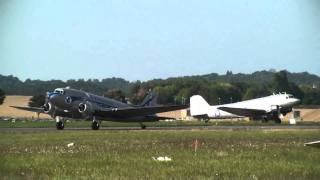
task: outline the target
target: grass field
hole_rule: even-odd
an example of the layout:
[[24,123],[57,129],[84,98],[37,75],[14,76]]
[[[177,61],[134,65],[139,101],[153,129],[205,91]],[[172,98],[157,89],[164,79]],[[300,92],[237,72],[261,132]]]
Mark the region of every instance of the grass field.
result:
[[[76,178],[109,179],[218,179],[320,179],[320,149],[302,146],[304,142],[320,139],[320,131],[228,131],[203,131],[61,131],[39,132],[0,132],[0,169],[1,179],[72,179]],[[167,156],[174,159],[170,162],[157,162],[151,158],[159,156]],[[199,148],[195,154],[192,143],[196,138],[199,143]],[[74,146],[67,148],[67,144],[73,142]]]

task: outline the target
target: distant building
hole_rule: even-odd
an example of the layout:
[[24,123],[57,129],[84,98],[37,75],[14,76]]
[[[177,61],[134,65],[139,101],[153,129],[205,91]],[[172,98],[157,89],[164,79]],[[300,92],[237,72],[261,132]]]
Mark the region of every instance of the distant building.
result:
[[157,115],[162,117],[166,117],[175,119],[184,120],[188,120],[191,118],[188,115],[188,109],[182,109],[184,110],[179,110],[167,112],[159,113]]

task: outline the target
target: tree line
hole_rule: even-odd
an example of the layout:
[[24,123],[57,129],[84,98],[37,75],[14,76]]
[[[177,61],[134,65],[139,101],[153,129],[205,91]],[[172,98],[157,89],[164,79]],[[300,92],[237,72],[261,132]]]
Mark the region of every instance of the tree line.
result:
[[36,99],[43,99],[46,91],[51,91],[56,88],[70,86],[71,88],[80,89],[100,95],[113,98],[125,102],[129,102],[135,104],[139,104],[151,89],[157,93],[159,104],[179,104],[184,102],[188,103],[189,98],[193,95],[198,94],[203,96],[211,105],[235,102],[269,95],[273,93],[285,92],[290,93],[301,99],[303,105],[320,105],[320,88],[315,86],[320,85],[320,77],[307,73],[292,73],[285,71],[274,72],[272,71],[261,71],[250,74],[233,74],[230,70],[224,75],[211,74],[200,76],[189,76],[164,79],[158,79],[142,82],[140,81],[130,82],[120,78],[111,78],[100,80],[95,79],[83,80],[85,79],[62,81],[58,80],[44,81],[27,79],[24,83],[17,78],[12,76],[0,76],[0,88],[5,87],[4,89],[7,94],[30,95],[36,96],[31,102],[39,102],[29,105],[34,106],[44,101]]

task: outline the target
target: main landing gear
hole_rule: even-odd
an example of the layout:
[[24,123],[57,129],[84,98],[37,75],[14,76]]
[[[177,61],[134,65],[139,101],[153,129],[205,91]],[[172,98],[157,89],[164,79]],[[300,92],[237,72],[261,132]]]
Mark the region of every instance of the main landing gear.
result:
[[93,131],[94,130],[99,130],[100,126],[100,122],[95,119],[95,117],[93,117],[92,126],[91,125]]
[[265,116],[262,120],[263,123],[268,123],[269,120],[275,120],[273,121],[277,124],[281,124],[282,120],[281,118],[277,117],[270,118],[270,119],[266,117]]
[[62,119],[58,116],[55,117],[56,121],[56,129],[59,130],[63,130],[64,128],[64,123]]
[[[64,122],[61,117],[57,116],[55,117],[56,121],[56,129],[59,130],[63,130],[65,126],[64,123]],[[93,118],[91,127],[93,131],[94,130],[98,130],[100,127],[101,122],[96,120],[94,116]]]

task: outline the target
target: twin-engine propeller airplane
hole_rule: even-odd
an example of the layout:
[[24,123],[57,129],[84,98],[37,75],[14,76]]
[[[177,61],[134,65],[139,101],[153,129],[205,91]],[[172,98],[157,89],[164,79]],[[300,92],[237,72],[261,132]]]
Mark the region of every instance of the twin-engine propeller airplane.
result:
[[234,103],[219,105],[211,106],[199,95],[192,96],[190,99],[190,110],[191,116],[206,119],[221,119],[228,118],[249,117],[254,120],[257,119],[262,119],[266,121],[273,120],[278,123],[281,123],[281,119],[288,113],[292,111],[292,107],[300,102],[300,100],[292,96],[294,95],[283,93],[275,94],[265,97],[243,101]]
[[35,112],[49,114],[51,117],[56,119],[56,128],[60,130],[64,129],[64,122],[61,117],[77,119],[85,119],[92,120],[92,130],[98,130],[102,120],[122,122],[136,122],[140,123],[142,129],[146,128],[143,122],[157,121],[163,119],[169,119],[166,117],[160,117],[155,114],[158,113],[188,108],[186,105],[157,105],[156,102],[157,96],[153,92],[149,92],[148,94],[140,105],[133,105],[124,103],[110,98],[99,96],[80,90],[68,88],[58,88],[53,91],[47,93],[45,104],[41,107],[26,107],[12,106],[10,107]]

